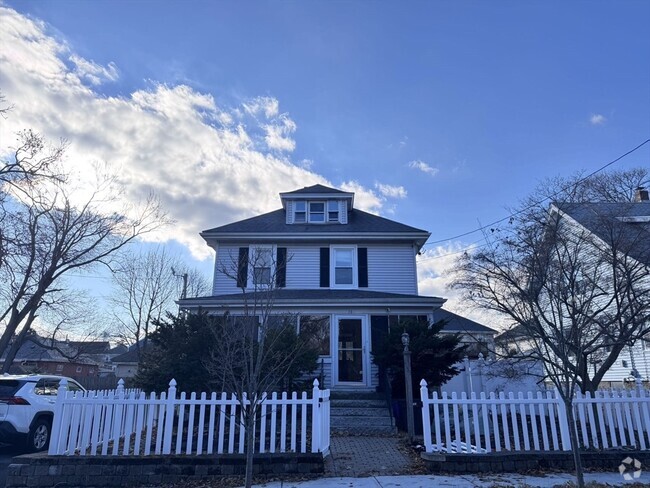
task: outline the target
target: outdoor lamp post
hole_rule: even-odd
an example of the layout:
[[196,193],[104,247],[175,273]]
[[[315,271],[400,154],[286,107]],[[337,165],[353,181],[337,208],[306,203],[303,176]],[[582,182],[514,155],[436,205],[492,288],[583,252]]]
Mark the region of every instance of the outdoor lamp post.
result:
[[411,363],[411,352],[409,348],[410,340],[410,336],[405,330],[401,337],[402,343],[404,347],[403,355],[404,359],[404,368],[406,392],[407,427],[409,438],[412,441],[414,437],[414,425],[413,402],[412,380]]

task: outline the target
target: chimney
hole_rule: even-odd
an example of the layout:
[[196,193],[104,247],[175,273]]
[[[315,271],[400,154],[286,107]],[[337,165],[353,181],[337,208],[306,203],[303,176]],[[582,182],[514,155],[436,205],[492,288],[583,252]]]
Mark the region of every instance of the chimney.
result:
[[642,187],[638,187],[636,190],[634,200],[636,202],[645,202],[649,201],[649,192],[646,188]]

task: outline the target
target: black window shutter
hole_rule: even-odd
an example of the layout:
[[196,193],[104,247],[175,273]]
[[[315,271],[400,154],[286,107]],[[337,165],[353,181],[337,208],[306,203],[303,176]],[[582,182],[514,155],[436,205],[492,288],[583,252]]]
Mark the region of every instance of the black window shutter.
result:
[[328,288],[330,285],[330,249],[326,247],[327,248],[320,248],[320,287],[324,287]]
[[239,250],[238,264],[237,277],[237,286],[244,289],[247,285],[248,267],[248,261],[249,247],[240,247]]
[[280,288],[286,287],[286,275],[287,253],[287,248],[283,247],[277,247],[276,272],[276,286]]
[[367,248],[358,248],[357,252],[358,264],[358,286],[363,288],[368,287],[368,271],[367,252]]

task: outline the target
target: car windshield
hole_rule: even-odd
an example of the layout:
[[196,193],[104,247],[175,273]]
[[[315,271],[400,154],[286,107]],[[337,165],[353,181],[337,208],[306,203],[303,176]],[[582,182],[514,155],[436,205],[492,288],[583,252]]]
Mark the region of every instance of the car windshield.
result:
[[21,382],[17,380],[7,379],[0,379],[0,398],[7,398],[12,397],[21,386]]

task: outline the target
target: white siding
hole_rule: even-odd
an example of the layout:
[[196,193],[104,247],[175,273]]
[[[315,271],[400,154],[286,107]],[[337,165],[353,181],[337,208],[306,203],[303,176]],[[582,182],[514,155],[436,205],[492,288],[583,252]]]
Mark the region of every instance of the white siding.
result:
[[[639,340],[631,347],[625,347],[621,352],[615,362],[605,374],[602,381],[606,383],[609,382],[619,383],[627,379],[631,378],[631,371],[634,365],[644,381],[650,380],[650,348],[646,345],[645,349]],[[623,366],[623,361],[626,361],[626,366]]]
[[[413,247],[409,245],[368,245],[368,286],[367,290],[408,294],[417,294],[416,267]],[[300,289],[316,289],[320,287],[320,247],[330,247],[326,244],[316,245],[287,246],[287,288]],[[234,274],[238,257],[239,247],[246,244],[219,245],[215,261],[215,268],[213,292],[215,295],[237,293],[236,281],[220,272],[225,268]]]
[[417,282],[416,277],[415,254],[414,248],[410,245],[396,245],[372,246],[368,245],[368,290],[396,293],[413,294],[417,294]]
[[287,252],[287,256],[288,262],[287,266],[286,281],[287,288],[310,289],[319,288],[320,284],[320,246],[316,245],[310,246],[288,247]]
[[219,244],[215,259],[215,268],[213,290],[213,295],[232,294],[242,291],[236,285],[236,280],[225,274],[221,271],[227,270],[229,274],[236,275],[236,270],[238,259],[239,247],[245,247],[245,244]]

